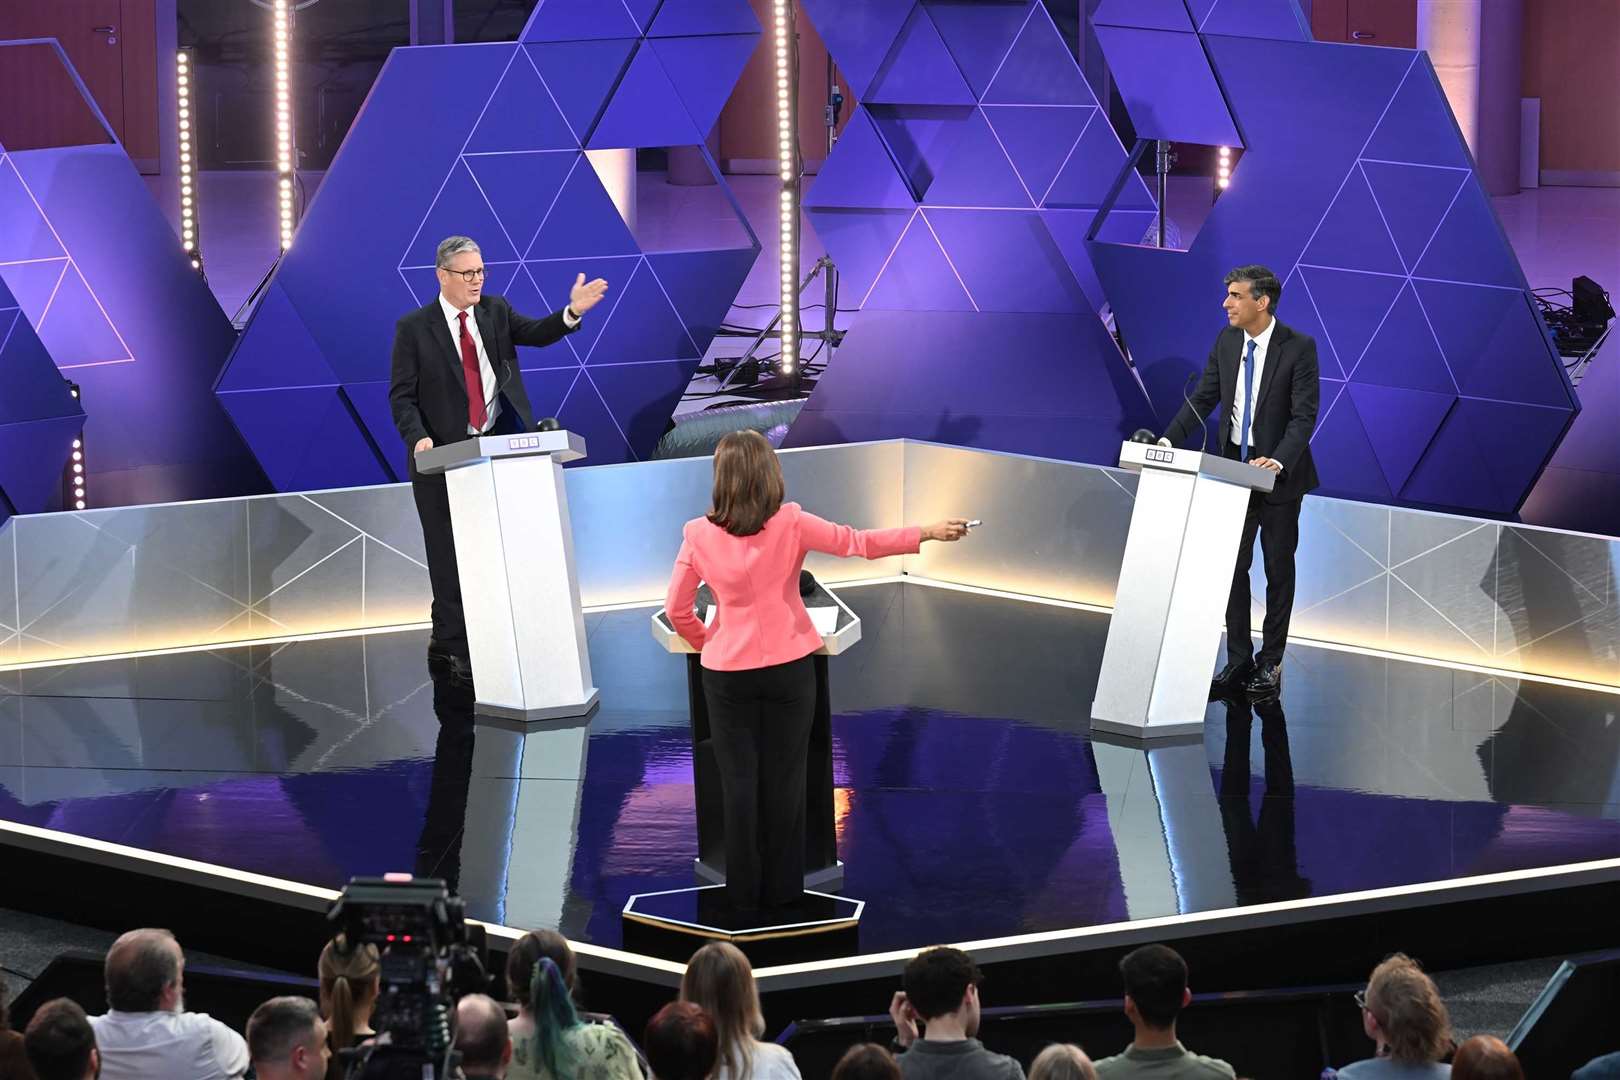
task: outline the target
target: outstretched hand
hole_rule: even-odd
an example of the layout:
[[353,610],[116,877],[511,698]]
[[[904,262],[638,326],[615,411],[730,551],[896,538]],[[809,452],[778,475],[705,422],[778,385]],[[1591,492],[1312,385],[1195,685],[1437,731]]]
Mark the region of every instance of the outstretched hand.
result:
[[952,518],[928,525],[923,526],[921,530],[922,539],[952,542],[960,539],[966,535],[968,531],[967,519]]
[[598,278],[587,283],[584,273],[578,273],[570,293],[569,306],[576,315],[582,315],[600,302],[608,288],[608,284],[604,279]]

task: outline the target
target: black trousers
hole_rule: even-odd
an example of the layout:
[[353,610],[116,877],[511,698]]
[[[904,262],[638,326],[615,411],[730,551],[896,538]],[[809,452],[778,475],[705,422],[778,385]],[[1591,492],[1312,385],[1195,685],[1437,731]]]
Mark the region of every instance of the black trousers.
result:
[[432,636],[434,645],[465,659],[469,656],[466,629],[446,481],[443,474],[425,476],[415,472],[414,463],[410,471],[413,494],[423,534],[432,594]]
[[735,907],[749,910],[790,904],[802,896],[806,839],[806,761],[816,699],[815,672],[810,656],[789,663],[739,671],[702,671],[702,679],[723,799],[727,897]]
[[[1280,663],[1286,645],[1295,591],[1295,553],[1297,546],[1302,498],[1280,503],[1267,502],[1260,492],[1250,495],[1226,615],[1227,653],[1228,662]],[[1257,657],[1254,652],[1251,629],[1249,576],[1257,534],[1261,544],[1266,582],[1265,616],[1262,626],[1262,646]],[[1227,445],[1227,456],[1237,458],[1237,446]]]

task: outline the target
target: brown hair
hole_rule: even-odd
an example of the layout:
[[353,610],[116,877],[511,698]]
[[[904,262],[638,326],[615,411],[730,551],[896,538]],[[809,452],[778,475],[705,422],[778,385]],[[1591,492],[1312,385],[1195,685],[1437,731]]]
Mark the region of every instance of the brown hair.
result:
[[1414,960],[1402,953],[1395,953],[1376,966],[1369,979],[1366,995],[1367,1006],[1387,1039],[1390,1058],[1416,1064],[1438,1062],[1445,1056],[1451,1045],[1449,1014],[1434,983]]
[[675,1001],[665,1005],[648,1022],[644,1031],[642,1043],[655,1080],[704,1080],[712,1074],[717,1056],[717,1034],[713,1020],[703,1008],[689,1002]]
[[897,1062],[885,1047],[874,1043],[863,1043],[852,1046],[837,1063],[831,1075],[832,1080],[901,1080],[902,1074]]
[[733,535],[746,536],[758,533],[781,506],[786,490],[779,463],[769,442],[757,431],[745,430],[729,433],[721,439],[714,452],[714,479],[711,510],[707,514],[708,520]]
[[339,1051],[353,1047],[361,1024],[360,1008],[369,1001],[374,1002],[380,987],[380,954],[376,945],[364,944],[351,948],[341,934],[324,947],[317,963],[322,1004],[330,1009],[329,1041],[333,1051],[326,1074],[329,1080],[340,1080],[347,1070],[347,1064],[338,1058]]
[[536,978],[536,966],[542,958],[550,958],[557,967],[563,983],[571,995],[576,990],[577,972],[575,956],[566,938],[555,930],[544,929],[526,933],[510,948],[505,971],[508,985],[508,996],[524,1008],[536,1013],[541,1011],[534,1002],[541,984]]
[[1028,1074],[1029,1080],[1096,1080],[1097,1076],[1093,1063],[1081,1048],[1074,1044],[1056,1043],[1044,1048],[1031,1064]]
[[1453,1059],[1452,1076],[1458,1080],[1524,1080],[1523,1070],[1513,1051],[1501,1039],[1487,1035],[1476,1035],[1462,1043]]
[[702,947],[689,959],[681,984],[679,999],[697,1004],[709,1013],[714,1022],[718,1039],[718,1067],[723,1067],[732,1080],[749,1080],[754,1042],[765,1030],[757,988],[748,958],[736,947],[726,942],[713,942]]

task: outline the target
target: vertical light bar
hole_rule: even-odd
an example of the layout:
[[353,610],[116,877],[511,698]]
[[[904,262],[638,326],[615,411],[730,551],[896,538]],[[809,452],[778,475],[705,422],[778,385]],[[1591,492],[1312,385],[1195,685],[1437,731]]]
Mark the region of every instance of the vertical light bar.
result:
[[1218,153],[1217,187],[1223,190],[1229,187],[1232,161],[1231,156],[1231,148],[1224,146],[1219,146]]
[[[87,481],[85,463],[85,451],[82,430],[80,436],[73,439],[69,470],[69,477],[72,482],[73,507],[77,510],[84,510],[87,506]],[[81,397],[80,387],[70,380],[66,380],[71,395],[77,402]]]
[[777,98],[780,193],[779,197],[780,249],[780,373],[792,376],[798,364],[799,316],[798,305],[799,175],[800,169],[797,138],[797,91],[795,7],[794,0],[773,0],[773,28]]
[[195,270],[203,271],[198,220],[198,204],[200,200],[196,182],[197,161],[194,134],[194,66],[189,50],[183,49],[176,53],[177,122],[178,131],[181,233],[182,246]]
[[294,150],[289,91],[291,19],[288,0],[274,0],[273,10],[274,60],[274,89],[277,183],[279,210],[280,249],[284,252],[290,247],[295,223],[294,200]]

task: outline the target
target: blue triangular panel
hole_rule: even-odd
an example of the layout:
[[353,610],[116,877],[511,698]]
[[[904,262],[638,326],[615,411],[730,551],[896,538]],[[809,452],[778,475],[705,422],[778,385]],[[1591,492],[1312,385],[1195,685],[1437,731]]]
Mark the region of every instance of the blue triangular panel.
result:
[[583,158],[579,152],[547,152],[475,155],[464,158],[509,238],[521,252],[527,250],[560,192],[569,172]]
[[31,321],[37,321],[44,314],[64,275],[72,272],[70,261],[65,258],[0,265],[0,278],[13,296],[17,304]]
[[629,147],[694,145],[703,141],[707,133],[698,131],[652,47],[645,43],[638,50],[587,142],[590,149],[624,148]]
[[216,384],[216,391],[223,392],[302,386],[326,386],[338,384],[337,379],[297,311],[286,296],[279,282],[272,280],[250,323],[251,332],[242,335],[226,363]]
[[636,458],[645,459],[657,445],[668,426],[669,420],[691,380],[696,359],[679,363],[665,362],[588,368],[586,373],[618,424]]
[[1462,186],[1469,178],[1468,171],[1382,162],[1362,162],[1362,168],[1407,269],[1413,268],[1425,250]]
[[1092,107],[993,106],[984,108],[983,112],[1028,189],[1038,202],[1053,182],[1098,110]]
[[944,173],[956,145],[978,112],[976,108],[959,106],[893,106],[878,105],[870,107],[870,116],[909,188],[919,199],[924,198],[935,177]]
[[857,109],[820,171],[810,182],[804,201],[805,206],[816,207],[909,209],[916,204],[906,180],[897,170],[883,141],[878,134],[866,109]]
[[675,87],[697,131],[706,134],[712,131],[744,67],[753,53],[758,40],[757,35],[734,35],[652,39],[651,44],[664,70]]
[[1028,3],[975,3],[941,2],[925,2],[925,7],[957,65],[974,93],[981,96],[1001,66],[1016,36],[1032,11]]
[[974,306],[921,213],[911,223],[863,306],[872,309],[891,308],[921,311],[974,310]]
[[587,372],[581,371],[557,413],[558,418],[565,429],[578,433],[586,440],[588,456],[584,463],[592,465],[619,463],[636,460],[617,422],[604,402]]
[[982,98],[985,104],[1095,105],[1096,101],[1077,64],[1043,7],[1037,3],[998,73]]
[[515,56],[485,109],[465,149],[465,153],[520,150],[554,150],[577,149],[579,144],[528,58],[520,53]]
[[82,417],[83,413],[44,346],[20,310],[13,308],[0,311],[0,406],[0,424],[64,416]]
[[758,256],[758,251],[751,249],[666,253],[647,256],[648,264],[660,282],[699,350],[707,349]]
[[1406,284],[1350,376],[1353,381],[1453,395],[1458,391],[1414,290]]
[[1454,403],[1454,395],[1351,383],[1348,392],[1355,404],[1390,489],[1400,490]]
[[873,79],[914,7],[914,0],[811,0],[804,7],[823,39],[834,62],[847,78],[857,100],[865,102]]
[[550,213],[526,255],[528,259],[551,259],[567,257],[621,255],[637,254],[639,250],[630,232],[589,162],[581,158],[572,171]]
[[1040,217],[1064,258],[1073,276],[1084,292],[1093,310],[1099,310],[1107,299],[1089,255],[1085,240],[1096,211],[1081,209],[1045,209],[1040,212]]
[[[1312,438],[1312,451],[1320,474],[1324,492],[1337,496],[1388,502],[1391,494],[1383,478],[1382,470],[1349,394],[1342,394],[1325,410]],[[1328,401],[1327,383],[1323,383],[1323,400]]]
[[1366,158],[1464,168],[1470,168],[1472,164],[1441,88],[1424,54],[1419,53],[1393,97],[1362,155]]
[[59,367],[130,359],[129,352],[76,267],[70,266],[56,290],[47,312],[35,325],[39,335]]
[[256,448],[256,456],[275,489],[282,492],[331,487],[356,486],[386,482],[390,479],[352,418],[336,386],[219,393],[219,401],[250,445]]
[[540,0],[519,38],[524,42],[550,42],[635,37],[643,31],[619,0]]
[[664,0],[622,0],[624,5],[644,33],[649,31],[657,15],[662,15],[664,8],[672,6]]
[[976,100],[924,7],[915,8],[864,99],[872,103],[927,105],[972,105]]
[[608,99],[610,93],[624,71],[636,44],[634,39],[607,40],[526,45],[525,50],[541,74],[577,139],[582,143],[588,138]]
[[[924,209],[923,213],[967,288],[985,310],[1025,312],[1090,313],[1093,309],[1059,248],[1035,211],[971,210]],[[1017,286],[1007,288],[1009,268],[1016,268]]]
[[654,37],[690,36],[713,34],[760,34],[761,26],[746,0],[664,0],[648,33]]
[[1467,417],[1474,431],[1488,441],[1492,451],[1486,458],[1486,466],[1497,488],[1506,511],[1516,511],[1528,494],[1540,473],[1544,448],[1555,445],[1569,420],[1569,411],[1466,397],[1458,401],[1457,410]]
[[1313,40],[1308,25],[1294,0],[1218,0],[1200,23],[1201,33],[1302,42]]
[[587,365],[649,362],[684,358],[697,359],[699,354],[653,272],[643,262],[638,264],[629,281],[621,287],[623,292],[586,361]]
[[1348,269],[1404,274],[1405,268],[1392,242],[1363,174],[1358,167],[1352,169],[1301,258],[1302,263]]
[[[552,368],[537,370],[523,369],[523,379],[536,421],[549,417],[557,417],[577,381],[583,381],[582,369],[576,365],[564,368]],[[588,453],[594,458],[595,447],[587,446]]]
[[464,160],[458,159],[444,185],[400,261],[401,266],[435,266],[437,246],[445,237],[459,235],[470,236],[479,243],[484,260],[492,262],[515,261],[518,256]]
[[1506,513],[1513,508],[1501,493],[1487,466],[1490,454],[1485,451],[1494,446],[1494,433],[1488,430],[1476,431],[1472,420],[1460,402],[1452,410],[1399,493],[1402,499],[1431,505],[1468,507],[1478,511]]
[[520,366],[524,368],[558,366],[567,362],[568,354],[573,352],[575,364],[581,362],[590,352],[621,299],[624,289],[637,268],[641,258],[633,256],[595,257],[530,262],[524,266],[542,298],[541,308],[547,313],[561,309],[568,301],[571,289],[578,274],[584,273],[588,281],[599,277],[609,283],[609,291],[597,307],[586,314],[580,327],[564,339],[567,349],[561,343],[544,349],[520,348]]
[[365,429],[382,454],[396,481],[409,478],[407,450],[393,420],[387,381],[362,382],[342,385],[342,392]]
[[[1061,166],[1060,171],[1045,194],[1045,203],[1050,206],[1091,208],[1100,206],[1126,162],[1126,156],[1105,117],[1099,115],[1087,127]],[[1156,204],[1141,176],[1133,170],[1114,205],[1118,210],[1155,209]]]
[[1189,32],[1195,29],[1183,0],[1102,0],[1090,20],[1096,25],[1110,25]]
[[[1345,376],[1334,349],[1331,337],[1325,330],[1301,270],[1296,268],[1283,283],[1283,295],[1288,299],[1286,323],[1294,330],[1311,336],[1316,341],[1320,376],[1325,379],[1342,380]],[[1327,402],[1324,395],[1323,406]]]
[[56,504],[63,482],[63,472],[72,442],[82,428],[83,417],[58,417],[47,419],[0,425],[0,490],[18,514],[37,513]]
[[1420,281],[1414,283],[1444,353],[1464,395],[1568,408],[1572,405],[1568,382],[1561,372],[1559,358],[1521,291],[1453,283]]
[[897,241],[916,211],[888,210],[862,211],[856,210],[830,209],[821,211],[811,210],[809,215],[818,236],[839,267],[841,280],[855,302],[849,306],[858,306],[859,299],[867,295],[885,261],[895,248]]
[[925,202],[932,205],[983,207],[1014,207],[1033,208],[1033,198],[1023,184],[981,111],[977,110],[965,121],[961,135],[947,160],[925,194]]
[[[1404,278],[1312,267],[1301,267],[1299,271],[1306,282],[1323,330],[1345,376],[1351,373],[1403,287]],[[1289,298],[1290,310],[1296,305]]]
[[4,238],[4,261],[59,258],[67,254],[55,237],[47,222],[9,159],[0,159],[0,237]]
[[1471,178],[1463,187],[1414,272],[1416,276],[1517,288],[1524,288],[1524,280],[1513,252],[1478,181]]
[[398,271],[408,290],[418,305],[425,305],[437,296],[440,288],[434,267],[407,267]]

